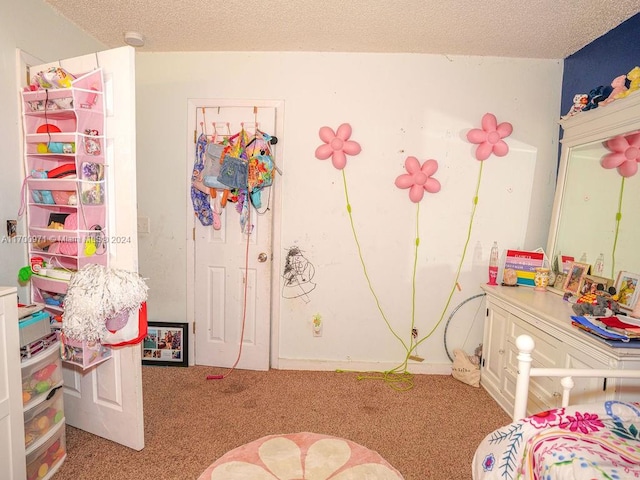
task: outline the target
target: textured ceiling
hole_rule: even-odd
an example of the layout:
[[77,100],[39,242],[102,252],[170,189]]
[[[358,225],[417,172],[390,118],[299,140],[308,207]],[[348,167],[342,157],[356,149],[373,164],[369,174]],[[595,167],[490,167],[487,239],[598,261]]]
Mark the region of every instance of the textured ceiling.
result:
[[146,43],[140,52],[199,51],[308,51],[331,52],[394,52],[560,59],[568,56],[640,11],[640,0],[399,0],[43,0],[61,14],[110,48],[124,45],[124,31],[137,31],[144,35]]

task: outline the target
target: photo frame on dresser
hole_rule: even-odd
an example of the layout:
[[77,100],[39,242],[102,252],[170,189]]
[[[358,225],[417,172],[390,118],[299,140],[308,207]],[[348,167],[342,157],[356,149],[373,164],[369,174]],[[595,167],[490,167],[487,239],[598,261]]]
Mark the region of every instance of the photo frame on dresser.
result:
[[583,295],[596,292],[597,286],[598,284],[602,284],[604,288],[603,288],[606,292],[609,287],[613,286],[613,280],[608,278],[592,275],[586,275],[584,278],[580,288],[580,293]]
[[638,274],[625,271],[620,271],[615,284],[616,291],[618,295],[618,303],[623,309],[632,310],[637,302],[639,291],[638,286],[640,282],[640,275]]
[[569,268],[563,287],[564,292],[573,293],[571,294],[577,295],[580,293],[580,289],[584,279],[588,273],[590,265],[578,262],[572,262]]
[[553,286],[554,289],[563,291],[564,285],[565,282],[567,277],[566,273],[557,273],[555,279]]

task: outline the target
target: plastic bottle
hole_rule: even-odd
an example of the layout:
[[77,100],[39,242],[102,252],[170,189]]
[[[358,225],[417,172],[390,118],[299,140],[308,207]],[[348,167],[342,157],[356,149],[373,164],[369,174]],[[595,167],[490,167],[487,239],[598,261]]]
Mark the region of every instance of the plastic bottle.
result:
[[604,257],[603,253],[600,253],[594,265],[595,274],[601,277],[604,271]]
[[579,262],[582,263],[586,263],[587,261],[587,256],[586,252],[583,252],[582,256],[580,258]]
[[493,245],[491,249],[489,264],[489,278],[488,285],[497,285],[498,270],[499,254],[497,242],[494,241]]

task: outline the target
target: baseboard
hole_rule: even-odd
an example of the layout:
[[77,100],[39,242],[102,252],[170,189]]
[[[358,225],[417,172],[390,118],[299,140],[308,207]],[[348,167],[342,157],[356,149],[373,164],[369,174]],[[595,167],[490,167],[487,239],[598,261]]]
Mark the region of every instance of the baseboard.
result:
[[[315,360],[297,359],[279,358],[277,366],[271,366],[275,369],[288,370],[327,371],[334,371],[339,370],[347,372],[380,372],[389,371],[398,367],[400,363],[382,362],[346,362]],[[416,374],[451,375],[451,364],[432,364],[420,362],[409,361],[407,368],[408,372]]]

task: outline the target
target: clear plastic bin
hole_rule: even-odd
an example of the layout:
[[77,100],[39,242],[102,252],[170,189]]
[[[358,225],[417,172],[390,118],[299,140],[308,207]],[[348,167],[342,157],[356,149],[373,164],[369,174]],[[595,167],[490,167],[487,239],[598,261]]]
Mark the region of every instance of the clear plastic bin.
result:
[[45,400],[28,410],[24,414],[25,448],[28,449],[64,419],[63,402],[63,394],[62,387],[57,387],[49,392],[49,394]]
[[57,427],[53,435],[44,443],[26,456],[27,472],[27,480],[40,480],[52,477],[54,472],[59,468],[66,455],[65,425],[63,421]]
[[23,403],[26,409],[32,408],[36,404],[42,402],[42,397],[46,397],[52,389],[62,384],[62,366],[60,356],[60,342],[55,342],[39,353],[22,362],[22,387]]

